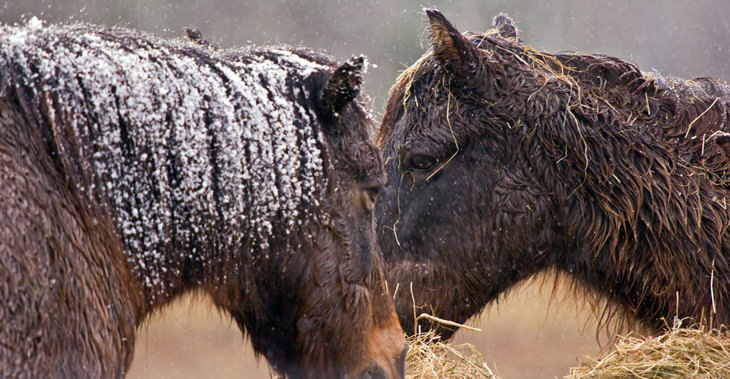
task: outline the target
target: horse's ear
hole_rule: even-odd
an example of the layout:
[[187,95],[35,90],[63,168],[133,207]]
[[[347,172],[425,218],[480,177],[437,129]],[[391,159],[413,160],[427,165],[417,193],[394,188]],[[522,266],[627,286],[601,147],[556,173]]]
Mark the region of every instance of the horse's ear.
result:
[[325,110],[334,114],[339,112],[359,95],[363,79],[363,75],[366,62],[364,56],[352,58],[337,68],[327,80],[319,92],[319,100],[321,105]]
[[492,28],[496,30],[500,37],[505,38],[518,38],[518,31],[513,20],[510,17],[503,13],[501,13],[494,17],[492,24]]
[[440,64],[449,71],[458,72],[473,62],[477,60],[478,55],[477,50],[468,39],[464,36],[446,19],[442,13],[434,9],[425,9],[430,25],[431,35],[434,53]]
[[718,132],[714,133],[713,137],[715,142],[723,151],[726,157],[726,158],[730,159],[730,133],[718,131]]

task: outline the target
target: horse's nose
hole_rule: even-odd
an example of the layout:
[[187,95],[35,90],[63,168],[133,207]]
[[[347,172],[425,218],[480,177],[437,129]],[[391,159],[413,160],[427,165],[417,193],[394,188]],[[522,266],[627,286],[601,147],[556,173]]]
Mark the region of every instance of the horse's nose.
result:
[[359,379],[388,379],[384,369],[378,365],[374,365],[369,367],[362,372],[356,377]]

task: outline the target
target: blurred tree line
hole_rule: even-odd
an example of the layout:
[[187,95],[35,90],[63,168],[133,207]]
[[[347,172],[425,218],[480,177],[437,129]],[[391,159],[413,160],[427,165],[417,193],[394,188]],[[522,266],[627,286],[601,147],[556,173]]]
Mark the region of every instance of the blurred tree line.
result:
[[270,0],[0,0],[0,23],[20,23],[33,15],[47,22],[83,22],[130,27],[168,38],[182,36],[184,27],[197,27],[208,40],[222,47],[235,47],[251,44],[278,44],[301,45],[323,50],[342,59],[359,54],[367,55],[371,64],[366,81],[366,90],[373,98],[375,110],[381,112],[388,89],[400,71],[418,59],[428,46],[424,7],[437,7],[462,31],[484,31],[490,26],[492,18],[501,11],[516,19],[522,40],[540,50],[551,52],[570,51],[585,53],[602,53],[630,60],[646,71],[654,69],[663,74],[683,77],[714,76],[730,81],[730,2],[723,0],[646,0],[642,1],[528,0],[521,1],[493,0],[416,1],[328,0],[294,1]]

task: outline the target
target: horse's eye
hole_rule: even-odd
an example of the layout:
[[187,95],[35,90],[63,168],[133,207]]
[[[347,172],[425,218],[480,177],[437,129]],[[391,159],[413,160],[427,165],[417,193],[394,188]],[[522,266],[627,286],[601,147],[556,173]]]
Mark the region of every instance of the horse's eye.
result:
[[425,171],[429,170],[435,166],[438,162],[438,159],[430,156],[420,154],[416,154],[412,156],[411,155],[408,166],[414,170]]

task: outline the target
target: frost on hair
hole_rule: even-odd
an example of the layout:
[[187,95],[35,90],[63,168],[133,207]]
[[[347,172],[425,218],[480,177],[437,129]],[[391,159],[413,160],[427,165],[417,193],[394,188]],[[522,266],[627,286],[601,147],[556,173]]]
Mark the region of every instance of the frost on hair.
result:
[[[44,27],[34,18],[22,27],[0,27],[0,95],[12,94],[18,102],[30,102],[28,117],[51,128],[51,145],[66,174],[81,193],[107,206],[137,272],[151,294],[165,291],[163,277],[169,268],[164,263],[164,254],[177,246],[194,261],[203,249],[236,250],[244,237],[267,253],[273,233],[288,233],[304,216],[303,211],[316,206],[326,182],[323,174],[322,139],[314,113],[307,105],[311,95],[302,83],[309,74],[331,68],[285,49],[242,50],[233,54],[206,48],[190,41],[168,42],[127,30],[78,25]],[[215,238],[201,231],[217,230]]]

